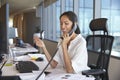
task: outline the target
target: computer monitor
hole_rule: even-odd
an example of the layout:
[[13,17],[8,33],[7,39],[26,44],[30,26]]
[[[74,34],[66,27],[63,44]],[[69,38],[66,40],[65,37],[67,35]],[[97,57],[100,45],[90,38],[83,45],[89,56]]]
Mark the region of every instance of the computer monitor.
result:
[[8,33],[9,19],[9,4],[7,3],[3,5],[0,7],[0,57],[2,53],[3,54],[8,54],[8,40],[9,42],[8,37]]

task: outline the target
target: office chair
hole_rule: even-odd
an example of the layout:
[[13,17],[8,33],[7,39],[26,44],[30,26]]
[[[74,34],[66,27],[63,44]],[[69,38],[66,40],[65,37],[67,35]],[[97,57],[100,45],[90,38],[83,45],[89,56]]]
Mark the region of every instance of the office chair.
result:
[[[82,74],[87,76],[92,75],[95,77],[95,80],[109,80],[108,71],[109,63],[111,52],[112,47],[114,38],[113,36],[108,35],[107,24],[107,19],[105,18],[97,18],[99,19],[94,19],[90,22],[89,26],[91,30],[93,33],[93,35],[88,35],[86,39],[87,43],[87,46],[88,50],[95,52],[93,53],[98,53],[98,55],[97,59],[96,64],[92,64],[88,66],[92,69],[88,70],[82,71]],[[95,34],[95,31],[103,31],[104,34]]]

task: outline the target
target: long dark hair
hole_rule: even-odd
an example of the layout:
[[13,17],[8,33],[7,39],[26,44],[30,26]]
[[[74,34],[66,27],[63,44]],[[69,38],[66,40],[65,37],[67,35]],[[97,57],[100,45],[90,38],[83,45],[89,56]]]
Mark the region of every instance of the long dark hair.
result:
[[[72,28],[74,27],[75,23],[79,22],[78,21],[77,17],[75,13],[71,11],[66,11],[68,12],[63,12],[65,13],[61,14],[60,18],[61,20],[61,17],[65,15],[66,16],[67,16],[69,20],[73,23]],[[78,24],[77,25],[77,29],[75,31],[76,34],[80,34],[80,30]]]

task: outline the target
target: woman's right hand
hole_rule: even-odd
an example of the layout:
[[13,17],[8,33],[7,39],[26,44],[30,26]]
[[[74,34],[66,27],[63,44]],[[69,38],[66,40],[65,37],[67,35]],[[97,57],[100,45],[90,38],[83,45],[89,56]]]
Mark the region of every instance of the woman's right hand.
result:
[[46,46],[45,45],[44,42],[40,39],[38,38],[40,37],[35,36],[33,37],[34,41],[34,42],[37,46],[42,48]]

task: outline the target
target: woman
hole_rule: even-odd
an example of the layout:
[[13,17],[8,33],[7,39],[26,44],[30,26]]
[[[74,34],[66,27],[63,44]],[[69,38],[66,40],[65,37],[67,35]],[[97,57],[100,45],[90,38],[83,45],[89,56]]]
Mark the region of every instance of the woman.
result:
[[[62,33],[62,40],[61,38],[58,44],[60,46],[58,46],[59,48],[54,58],[51,62],[51,64],[50,62],[51,67],[55,68],[58,65],[63,66],[66,70],[66,72],[71,73],[78,73],[89,68],[87,66],[88,54],[87,56],[86,42],[85,40],[80,33],[79,26],[78,28],[77,21],[77,17],[75,13],[71,11],[67,11],[69,12],[64,12],[60,17],[60,26]],[[34,40],[37,46],[42,48],[48,61],[50,61],[51,57],[48,51],[47,50],[45,45],[44,42],[37,37],[34,37]],[[74,27],[77,26],[77,28]],[[75,32],[74,30],[75,28]]]

